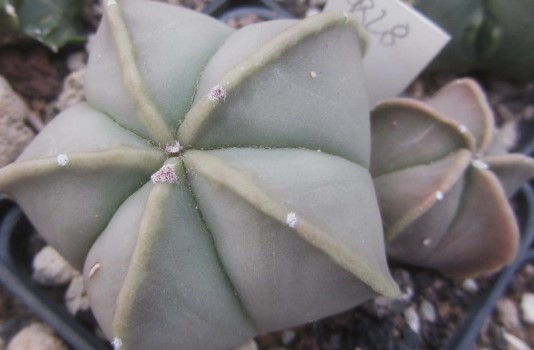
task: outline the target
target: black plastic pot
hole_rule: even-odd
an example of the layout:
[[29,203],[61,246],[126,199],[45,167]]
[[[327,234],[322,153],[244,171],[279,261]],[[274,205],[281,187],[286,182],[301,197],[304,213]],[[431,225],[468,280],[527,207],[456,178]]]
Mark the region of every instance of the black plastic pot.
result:
[[38,317],[52,328],[68,344],[75,350],[88,350],[111,349],[110,345],[99,340],[89,328],[84,326],[68,312],[65,306],[53,300],[42,292],[31,279],[30,266],[32,259],[29,253],[30,239],[33,229],[31,225],[18,207],[10,201],[0,197],[0,283],[10,292],[24,304]]
[[479,335],[481,329],[486,319],[490,317],[495,308],[498,301],[503,296],[515,275],[526,263],[534,261],[534,193],[531,185],[525,185],[519,193],[515,196],[516,212],[522,235],[520,249],[516,260],[510,265],[503,269],[487,292],[479,297],[469,310],[464,318],[458,326],[456,331],[449,340],[447,345],[447,349],[452,350],[471,350]]
[[215,0],[206,7],[203,12],[224,22],[227,22],[233,19],[237,19],[246,15],[252,14],[257,15],[260,19],[265,20],[284,19],[293,18],[295,17],[282,7],[272,0]]

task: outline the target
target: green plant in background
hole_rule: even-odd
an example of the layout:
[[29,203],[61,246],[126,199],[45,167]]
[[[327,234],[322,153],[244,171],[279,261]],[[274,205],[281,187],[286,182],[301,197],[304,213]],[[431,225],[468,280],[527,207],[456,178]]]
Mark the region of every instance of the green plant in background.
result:
[[534,78],[534,21],[534,1],[484,0],[412,0],[413,5],[451,34],[452,40],[431,65],[431,69],[454,71],[462,73],[472,70],[491,72],[492,75],[528,82]]
[[384,223],[388,255],[395,260],[411,264],[437,269],[453,277],[463,278],[497,270],[515,257],[519,239],[518,227],[508,199],[528,179],[534,177],[534,159],[523,155],[507,153],[506,149],[501,145],[490,108],[482,90],[472,79],[456,80],[444,87],[434,97],[423,102],[414,99],[402,98],[387,101],[377,106],[372,113],[372,157],[371,168]]
[[81,26],[81,19],[83,10],[90,0],[0,0],[0,33],[8,33],[12,32],[20,34],[26,35],[39,41],[54,51],[56,51],[68,43],[77,42],[82,42],[86,39]]
[[213,19],[191,11],[155,2],[127,1],[120,8],[117,1],[108,0],[105,17],[97,33],[86,75],[87,101],[60,114],[42,131],[16,162],[0,170],[0,188],[15,198],[44,237],[83,273],[94,315],[117,349],[227,349],[261,332],[284,328],[340,312],[378,294],[395,296],[399,290],[390,276],[386,262],[382,227],[369,167],[370,143],[369,113],[360,59],[365,41],[357,23],[341,13],[326,13],[301,21],[286,20],[261,23],[236,31]]

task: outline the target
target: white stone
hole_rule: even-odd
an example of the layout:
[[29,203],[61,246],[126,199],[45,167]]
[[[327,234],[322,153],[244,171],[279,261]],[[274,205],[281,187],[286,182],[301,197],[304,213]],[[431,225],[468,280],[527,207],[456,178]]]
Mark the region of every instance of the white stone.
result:
[[34,133],[25,123],[25,119],[29,114],[29,110],[23,99],[13,91],[7,80],[0,76],[0,168],[15,160],[34,137]]
[[527,345],[524,341],[514,335],[504,331],[503,334],[504,337],[511,347],[507,349],[514,350],[532,350],[532,348]]
[[523,320],[527,323],[531,325],[534,325],[534,294],[532,293],[526,293],[522,295],[520,304],[522,316]]
[[33,272],[32,279],[38,283],[45,286],[58,286],[67,284],[74,277],[79,273],[53,248],[49,246],[45,246],[42,250],[37,253],[33,261]]
[[519,313],[515,302],[507,298],[503,298],[498,302],[497,307],[497,312],[499,319],[506,328],[510,330],[517,330],[521,329],[521,324],[519,318]]
[[478,292],[479,288],[478,285],[475,280],[471,279],[466,279],[462,284],[462,288],[467,291],[473,293],[474,293]]
[[83,278],[83,276],[79,275],[72,279],[70,284],[66,292],[65,297],[65,301],[68,309],[71,314],[76,315],[80,311],[86,311],[90,309],[89,301],[88,297],[86,293]]
[[420,320],[418,315],[415,309],[415,307],[411,306],[404,310],[404,317],[407,323],[411,330],[418,334],[420,333]]
[[432,303],[431,303],[427,300],[423,300],[420,305],[419,310],[421,315],[423,319],[424,320],[431,323],[434,323],[437,319],[436,311]]
[[444,199],[444,195],[443,192],[439,191],[437,191],[435,195],[436,200],[438,201],[442,201]]
[[85,100],[85,91],[84,87],[85,81],[85,76],[86,70],[82,68],[69,74],[65,79],[62,85],[62,89],[57,99],[53,104],[54,112],[54,116],[57,112],[61,112],[78,103]]
[[86,66],[87,57],[87,53],[84,51],[79,51],[68,55],[67,60],[67,65],[68,69],[72,72],[78,71],[85,68]]
[[6,350],[68,350],[67,346],[62,341],[56,337],[51,329],[47,326],[41,323],[33,323],[19,331],[9,343]]

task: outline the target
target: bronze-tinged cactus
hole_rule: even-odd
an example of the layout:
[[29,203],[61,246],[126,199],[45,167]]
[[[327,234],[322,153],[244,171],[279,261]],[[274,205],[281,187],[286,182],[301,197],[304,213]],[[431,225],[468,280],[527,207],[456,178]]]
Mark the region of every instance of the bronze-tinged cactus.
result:
[[364,45],[361,30],[353,20],[340,13],[321,14],[302,21],[276,21],[253,25],[236,31],[208,17],[187,10],[155,2],[108,0],[104,20],[98,31],[87,70],[86,91],[88,102],[71,108],[55,118],[14,163],[0,170],[0,188],[15,198],[44,237],[76,267],[82,268],[92,308],[104,332],[118,349],[229,349],[256,334],[314,320],[347,309],[377,294],[394,296],[398,291],[386,264],[382,226],[372,180],[369,172],[370,140],[369,115],[360,59]]
[[515,257],[519,239],[518,227],[508,199],[526,180],[534,176],[534,161],[529,157],[518,154],[508,154],[499,141],[492,113],[481,88],[471,79],[456,80],[444,87],[432,98],[425,101],[403,98],[384,102],[376,107],[372,113],[372,156],[371,169],[384,223],[388,255],[392,258],[402,262],[436,269],[454,277],[462,278],[497,270]]

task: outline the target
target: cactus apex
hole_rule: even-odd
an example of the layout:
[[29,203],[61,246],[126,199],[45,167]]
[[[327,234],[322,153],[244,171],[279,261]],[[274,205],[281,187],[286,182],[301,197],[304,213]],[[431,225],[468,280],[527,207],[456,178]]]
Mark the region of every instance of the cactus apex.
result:
[[183,149],[183,148],[178,141],[174,141],[173,143],[169,144],[165,147],[165,152],[168,154],[166,155],[174,156],[179,155]]

